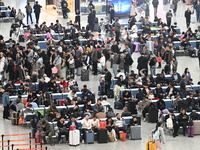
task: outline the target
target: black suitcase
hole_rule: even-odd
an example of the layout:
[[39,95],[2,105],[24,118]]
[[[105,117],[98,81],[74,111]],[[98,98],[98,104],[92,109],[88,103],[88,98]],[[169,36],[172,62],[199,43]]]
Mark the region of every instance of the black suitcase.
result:
[[123,104],[120,102],[114,102],[114,109],[118,109],[121,110],[123,109]]
[[20,42],[24,42],[24,35],[19,35],[19,37],[18,41]]
[[84,69],[82,70],[81,71],[81,81],[89,81],[89,71]]
[[109,90],[108,95],[107,94],[108,98],[114,98],[114,94],[113,90]]
[[189,50],[189,56],[192,57],[196,57],[196,50]]
[[128,111],[132,113],[130,114],[137,114],[137,109],[136,108],[137,102],[135,101],[129,101],[128,104]]
[[156,123],[158,120],[158,111],[157,107],[155,103],[151,103],[149,107],[149,109],[148,116],[149,114],[148,122],[151,123]]
[[97,139],[98,143],[107,143],[108,142],[107,133],[107,129],[99,129],[98,132],[97,136],[98,138]]

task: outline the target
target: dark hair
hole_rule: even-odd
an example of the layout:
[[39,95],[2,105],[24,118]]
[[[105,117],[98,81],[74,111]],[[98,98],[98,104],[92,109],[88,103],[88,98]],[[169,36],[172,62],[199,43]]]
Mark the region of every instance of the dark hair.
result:
[[158,126],[159,127],[162,125],[161,122],[157,122],[155,130],[152,132],[154,133],[158,130]]

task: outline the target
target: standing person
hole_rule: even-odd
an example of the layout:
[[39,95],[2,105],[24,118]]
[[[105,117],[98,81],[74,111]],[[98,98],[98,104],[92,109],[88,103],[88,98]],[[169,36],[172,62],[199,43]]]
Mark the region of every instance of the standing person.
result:
[[121,25],[119,23],[119,19],[116,19],[114,26],[115,26],[115,31],[116,37],[116,41],[119,42],[120,41],[119,37],[120,39],[120,33]]
[[171,10],[169,10],[166,14],[167,25],[170,29],[171,23],[171,21],[173,16]]
[[127,75],[129,74],[129,67],[132,65],[133,61],[130,54],[126,51],[124,51],[125,56],[124,61],[124,74]]
[[36,24],[38,24],[41,11],[42,6],[38,4],[38,1],[36,1],[35,5],[33,7],[35,15],[36,20]]
[[70,53],[70,57],[67,61],[69,64],[70,77],[73,77],[74,79],[75,75],[75,60],[73,55],[71,54]]
[[76,13],[75,20],[75,22],[77,22],[80,30],[81,28],[80,15],[80,10],[78,8],[75,13]]
[[153,0],[152,3],[152,4],[154,8],[154,16],[157,16],[157,11],[159,3],[159,1],[157,0]]
[[11,120],[7,117],[9,117],[9,109],[10,101],[9,94],[8,90],[5,90],[4,94],[2,96],[2,101],[4,109],[3,112],[3,118],[6,119]]
[[112,21],[116,20],[114,18],[115,13],[114,8],[114,4],[112,4],[110,10],[110,21],[112,25]]
[[32,16],[31,13],[32,13],[32,9],[30,5],[30,3],[27,3],[26,7],[25,5],[27,18],[27,25],[28,23],[28,19],[30,15],[31,23],[33,24]]
[[150,70],[151,75],[154,76],[156,75],[156,61],[157,63],[156,57],[152,54],[150,54],[150,58],[149,62]]
[[16,14],[15,21],[18,22],[19,22],[20,28],[22,24],[23,26],[23,20],[25,16],[23,12],[22,13],[21,9],[18,9],[18,13]]
[[185,98],[186,86],[185,82],[186,76],[184,75],[182,75],[182,78],[180,84],[180,96],[182,99]]
[[67,12],[68,2],[67,4],[66,0],[62,0],[61,4],[63,16],[64,20],[66,18],[68,18]]
[[196,8],[196,12],[197,22],[200,22],[200,1],[197,1],[197,3],[194,8],[195,10]]
[[133,17],[137,15],[136,12],[134,2],[132,0],[131,5],[130,12],[130,16]]
[[98,71],[97,67],[98,59],[99,52],[94,48],[92,54],[91,53],[91,58],[93,66],[93,72],[94,70],[93,75],[97,75]]
[[161,150],[162,148],[162,144],[165,144],[165,137],[163,128],[161,123],[159,122],[158,122],[155,129],[152,131],[152,140],[156,142],[156,150]]
[[147,73],[148,71],[148,67],[147,63],[148,65],[148,60],[146,56],[145,56],[143,52],[140,57],[139,57],[137,61],[138,63],[137,67],[138,71],[138,74],[140,74],[140,70],[145,69]]
[[179,1],[180,0],[172,0],[173,9],[172,7],[174,15],[175,16],[176,16],[177,6],[177,5]]
[[110,3],[110,2],[107,1],[106,10],[106,15],[108,16],[110,13],[111,7],[112,7]]
[[112,76],[110,72],[110,70],[109,72],[107,68],[104,69],[105,75],[105,94],[107,95],[108,94],[110,90],[111,80]]
[[53,62],[54,66],[58,69],[58,74],[60,78],[61,76],[61,65],[62,61],[61,56],[57,53],[55,53],[55,58]]
[[190,9],[191,8],[187,8],[187,10],[185,12],[186,24],[187,28],[190,27],[191,18],[191,14],[193,14]]
[[94,27],[94,18],[95,20],[92,10],[89,10],[88,21],[89,26],[89,30],[93,31]]

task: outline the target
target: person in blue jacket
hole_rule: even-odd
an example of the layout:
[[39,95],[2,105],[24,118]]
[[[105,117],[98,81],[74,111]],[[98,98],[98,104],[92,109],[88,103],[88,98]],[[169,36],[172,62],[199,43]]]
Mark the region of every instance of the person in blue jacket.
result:
[[9,108],[10,102],[9,93],[6,89],[4,93],[2,96],[2,101],[4,109],[3,112],[3,118],[6,119],[10,120],[9,117]]
[[195,10],[196,8],[196,12],[197,22],[200,22],[200,2],[198,1],[194,8]]
[[76,129],[78,129],[79,125],[77,121],[75,120],[75,116],[71,116],[70,121],[68,121],[68,123],[66,125],[67,128],[70,128],[70,126],[76,126]]

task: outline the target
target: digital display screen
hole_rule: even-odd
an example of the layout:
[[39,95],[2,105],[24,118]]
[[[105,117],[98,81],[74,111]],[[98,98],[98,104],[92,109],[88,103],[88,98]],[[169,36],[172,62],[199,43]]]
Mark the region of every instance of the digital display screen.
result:
[[119,16],[128,15],[130,14],[130,8],[131,0],[108,0],[108,1],[111,5],[114,4],[115,16]]

